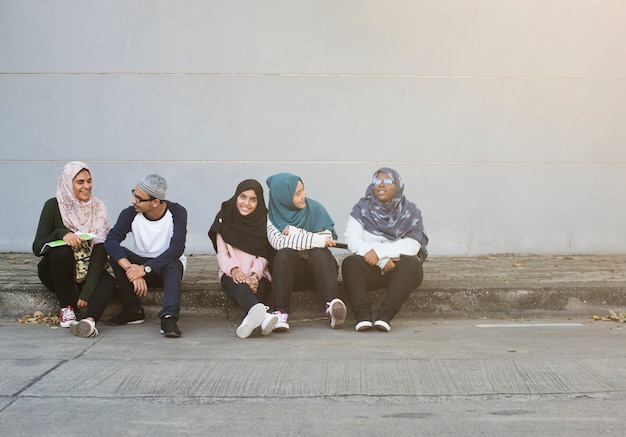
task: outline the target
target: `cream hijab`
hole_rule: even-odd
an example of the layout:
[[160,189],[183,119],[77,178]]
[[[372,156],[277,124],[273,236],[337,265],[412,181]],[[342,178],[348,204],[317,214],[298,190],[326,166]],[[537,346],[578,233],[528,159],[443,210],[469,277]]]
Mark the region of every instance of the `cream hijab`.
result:
[[87,201],[81,201],[76,198],[73,187],[73,180],[76,175],[83,170],[87,170],[91,173],[88,167],[84,162],[74,161],[65,165],[62,173],[59,178],[56,196],[62,220],[65,226],[70,230],[76,232],[84,232],[94,234],[93,244],[103,243],[109,231],[109,223],[107,210],[103,202],[92,195]]

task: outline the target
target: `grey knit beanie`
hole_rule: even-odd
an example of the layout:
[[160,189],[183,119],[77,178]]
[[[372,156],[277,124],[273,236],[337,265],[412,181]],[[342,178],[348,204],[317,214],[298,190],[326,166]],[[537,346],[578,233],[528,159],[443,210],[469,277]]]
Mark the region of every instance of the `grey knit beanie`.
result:
[[161,200],[165,199],[167,187],[167,183],[165,179],[161,176],[157,174],[150,174],[152,175],[145,176],[138,184],[141,189],[151,196],[157,199]]

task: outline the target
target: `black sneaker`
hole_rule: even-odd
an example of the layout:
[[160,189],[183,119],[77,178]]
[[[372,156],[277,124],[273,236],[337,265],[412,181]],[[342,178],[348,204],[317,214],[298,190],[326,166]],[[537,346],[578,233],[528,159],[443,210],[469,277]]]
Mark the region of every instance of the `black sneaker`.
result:
[[167,337],[173,338],[177,338],[181,336],[181,332],[177,325],[177,320],[174,316],[165,317],[161,318],[161,328],[160,332]]
[[145,322],[145,316],[143,308],[140,308],[139,312],[131,312],[124,310],[123,311],[107,321],[107,324],[113,326],[124,325],[137,324]]

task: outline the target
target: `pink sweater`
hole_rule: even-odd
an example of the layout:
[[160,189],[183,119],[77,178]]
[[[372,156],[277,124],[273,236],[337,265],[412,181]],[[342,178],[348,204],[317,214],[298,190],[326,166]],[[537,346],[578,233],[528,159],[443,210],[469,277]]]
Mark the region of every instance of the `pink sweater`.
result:
[[271,281],[271,275],[268,266],[268,262],[265,258],[252,255],[247,253],[228,244],[223,239],[219,232],[216,237],[217,247],[217,259],[219,267],[219,277],[221,278],[223,274],[230,276],[232,269],[236,267],[248,276],[250,276],[254,273],[260,278],[265,277]]

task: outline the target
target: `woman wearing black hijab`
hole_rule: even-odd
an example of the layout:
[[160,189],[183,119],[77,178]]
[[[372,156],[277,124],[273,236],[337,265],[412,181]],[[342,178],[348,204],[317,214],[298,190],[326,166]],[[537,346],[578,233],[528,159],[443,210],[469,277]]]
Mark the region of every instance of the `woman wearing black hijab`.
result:
[[271,288],[271,275],[269,269],[269,262],[274,252],[267,239],[267,212],[262,187],[258,181],[249,178],[239,184],[233,197],[223,202],[208,233],[217,255],[221,283],[227,295],[237,300],[246,316],[236,331],[239,338],[246,338],[259,326],[263,335],[270,335],[277,320],[277,316],[268,312],[268,308],[264,303]]

